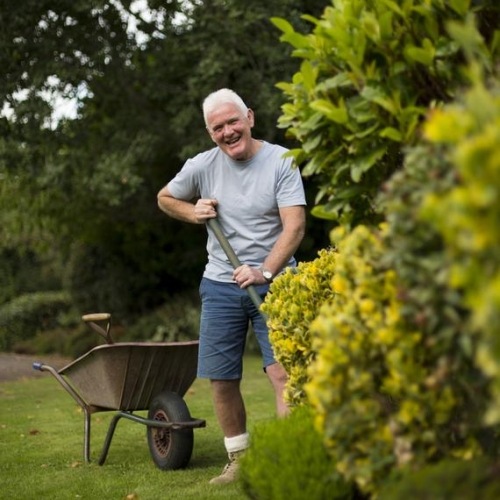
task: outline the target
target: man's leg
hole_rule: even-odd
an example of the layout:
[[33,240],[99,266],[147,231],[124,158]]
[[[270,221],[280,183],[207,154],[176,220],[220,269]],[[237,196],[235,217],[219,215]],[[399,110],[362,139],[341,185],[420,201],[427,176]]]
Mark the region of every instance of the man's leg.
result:
[[211,381],[214,406],[216,415],[220,426],[223,432],[225,437],[232,437],[237,436],[246,432],[246,413],[243,399],[240,390],[240,379],[236,380],[213,380]]
[[198,377],[210,379],[215,413],[224,436],[224,444],[230,460],[220,475],[209,482],[213,484],[223,484],[236,480],[238,469],[237,460],[240,452],[249,446],[249,437],[246,431],[246,412],[240,389],[240,382],[242,375],[242,359],[248,327],[248,317],[241,304],[241,296],[246,296],[246,292],[240,289],[236,284],[214,282],[203,278],[200,288],[200,294],[202,301],[202,309],[200,331],[200,343],[198,365]]
[[[284,400],[284,391],[288,376],[283,366],[276,361],[272,347],[269,338],[269,333],[265,318],[249,298],[247,301],[247,307],[252,323],[255,334],[260,347],[263,359],[263,365],[274,390],[277,415],[281,417],[288,415],[290,411]],[[263,285],[256,288],[263,299],[268,288],[268,285]]]
[[266,367],[266,373],[271,382],[275,393],[276,409],[278,417],[283,417],[288,415],[290,411],[284,400],[284,393],[285,387],[288,377],[286,372],[282,365],[278,363],[274,363]]
[[234,481],[237,477],[239,467],[238,462],[239,455],[249,446],[249,436],[246,430],[246,413],[244,403],[240,389],[240,379],[235,380],[211,380],[212,390],[215,412],[221,428],[224,434],[224,443],[228,453],[229,461],[225,467],[221,475],[214,478],[209,482],[212,484],[225,484]]

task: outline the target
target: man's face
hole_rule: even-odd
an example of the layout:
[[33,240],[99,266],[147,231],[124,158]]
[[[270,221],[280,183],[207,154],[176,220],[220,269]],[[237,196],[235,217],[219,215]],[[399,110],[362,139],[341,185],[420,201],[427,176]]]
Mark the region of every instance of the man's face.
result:
[[234,104],[223,104],[207,116],[207,129],[213,141],[218,145],[220,149],[232,159],[240,161],[247,160],[252,157],[254,153],[251,132],[254,122],[253,112],[249,109],[246,115]]

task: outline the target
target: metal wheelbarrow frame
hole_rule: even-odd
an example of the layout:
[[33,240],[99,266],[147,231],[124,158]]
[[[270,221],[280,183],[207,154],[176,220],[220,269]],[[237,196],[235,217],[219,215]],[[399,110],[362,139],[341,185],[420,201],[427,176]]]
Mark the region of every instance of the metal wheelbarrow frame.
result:
[[[151,456],[156,466],[163,470],[172,470],[186,467],[191,458],[194,440],[193,429],[206,426],[205,420],[192,418],[183,397],[196,378],[198,341],[158,343],[114,343],[110,334],[110,313],[87,314],[81,318],[93,329],[106,339],[107,343],[96,347],[66,366],[59,370],[40,362],[33,363],[33,369],[50,372],[82,409],[84,414],[84,461],[90,463],[91,417],[93,413],[115,410],[116,413],[110,423],[98,462],[102,466],[106,459],[117,424],[120,419],[124,418],[147,426],[147,439]],[[134,414],[138,410],[148,410],[147,418]],[[106,330],[96,323],[107,321]]]

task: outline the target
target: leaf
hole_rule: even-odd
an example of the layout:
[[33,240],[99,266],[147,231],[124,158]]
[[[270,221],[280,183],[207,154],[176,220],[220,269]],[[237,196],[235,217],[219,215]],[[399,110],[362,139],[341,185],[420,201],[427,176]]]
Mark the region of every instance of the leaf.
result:
[[366,172],[373,167],[378,160],[384,156],[387,150],[387,147],[381,147],[366,155],[362,157],[356,159],[352,161],[351,168],[351,177],[354,182],[358,182],[361,180],[362,174]]
[[323,119],[323,115],[319,112],[315,112],[305,121],[304,121],[300,124],[299,125],[300,132],[306,134],[310,133],[312,130],[316,129]]
[[[343,163],[335,169],[335,173],[333,177],[333,179],[337,184],[338,180],[342,177],[342,174],[346,171],[350,169],[350,167],[349,163]],[[341,150],[343,148],[338,148],[337,151]]]
[[375,124],[370,126],[370,127],[363,128],[359,131],[356,131],[356,132],[352,134],[344,135],[343,138],[348,141],[351,141],[355,139],[361,139],[368,136],[374,132],[379,126],[379,125],[380,124],[376,123]]
[[341,200],[347,200],[355,197],[361,194],[366,191],[365,187],[361,186],[357,185],[359,186],[351,186],[344,189],[339,190],[336,194],[336,199]]
[[318,70],[308,61],[304,61],[301,66],[301,71],[303,78],[303,82],[305,87],[307,91],[312,91],[316,85],[316,81]]
[[376,119],[376,114],[372,108],[369,101],[366,99],[364,99],[358,95],[348,100],[347,104],[350,116],[358,123],[365,123]]
[[380,33],[382,39],[389,39],[392,37],[393,33],[392,20],[393,22],[393,14],[390,10],[380,15],[379,19]]
[[491,51],[492,55],[496,56],[498,51],[499,53],[500,51],[500,30],[496,30],[495,29],[493,38],[491,44]]
[[280,39],[281,41],[286,42],[293,46],[294,48],[298,49],[309,48],[309,42],[307,37],[295,32],[287,33],[281,36]]
[[395,115],[397,114],[397,109],[392,100],[379,88],[371,86],[365,86],[360,95],[369,101],[377,104],[385,109],[392,114]]
[[327,205],[317,205],[311,209],[311,214],[315,217],[320,219],[329,220],[334,220],[338,219],[338,211],[341,207],[341,204],[338,204],[333,207],[327,207]]
[[490,68],[492,62],[483,37],[478,31],[472,18],[468,18],[466,23],[451,22],[447,23],[447,29],[451,37],[461,46],[469,60],[473,60],[476,58],[480,58],[482,63],[488,68]]
[[293,84],[286,82],[279,82],[274,86],[279,89],[283,91],[285,94],[292,95],[294,87]]
[[321,113],[328,119],[337,123],[342,124],[346,123],[348,119],[347,111],[343,102],[342,101],[338,107],[331,102],[323,99],[319,99],[311,102],[310,107],[316,111]]
[[464,16],[468,12],[470,5],[470,0],[449,0],[450,7],[458,13],[459,15]]
[[424,22],[427,33],[434,41],[438,41],[440,36],[440,31],[439,24],[436,18],[437,17],[430,16],[426,16]]
[[302,15],[301,18],[305,20],[310,22],[312,24],[317,25],[319,24],[319,20],[316,18],[310,15],[306,14]]
[[321,142],[322,138],[322,134],[317,134],[304,141],[303,144],[303,149],[308,153],[312,152],[314,150],[318,147]]
[[318,171],[320,170],[320,165],[316,161],[314,156],[306,165],[302,170],[302,174],[304,177],[308,177],[314,174]]
[[353,86],[353,81],[349,73],[343,72],[338,74],[334,77],[326,79],[324,82],[320,83],[317,87],[318,91],[326,91],[336,89],[340,87]]
[[404,54],[406,58],[411,60],[428,66],[432,65],[435,55],[435,49],[429,39],[425,39],[422,48],[411,45],[405,46],[404,50]]
[[370,12],[366,12],[362,19],[362,26],[364,31],[367,36],[375,42],[379,42],[381,33],[380,32],[380,26],[374,14]]
[[403,139],[403,137],[400,131],[392,127],[386,127],[379,133],[380,137],[387,138],[397,142],[401,142]]
[[276,17],[271,17],[271,22],[279,29],[285,34],[289,34],[294,32],[294,29],[292,25],[286,20],[282,18]]
[[405,17],[404,13],[398,5],[394,2],[390,0],[380,0],[382,4],[386,5],[390,10],[398,14],[399,16],[404,17]]

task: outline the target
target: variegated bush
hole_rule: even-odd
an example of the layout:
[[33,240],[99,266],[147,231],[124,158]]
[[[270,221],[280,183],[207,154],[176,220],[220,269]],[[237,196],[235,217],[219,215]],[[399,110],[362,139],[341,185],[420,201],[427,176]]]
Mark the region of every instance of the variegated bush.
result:
[[331,281],[334,274],[334,268],[336,253],[332,250],[322,249],[314,261],[299,263],[296,269],[289,269],[282,275],[275,279],[270,288],[271,293],[267,296],[261,310],[268,315],[268,324],[270,331],[270,337],[277,359],[285,368],[289,375],[289,379],[286,391],[286,400],[293,405],[299,405],[305,401],[304,384],[307,380],[307,374],[306,370],[314,356],[309,328],[311,323],[316,317],[322,304],[329,301],[333,296]]

